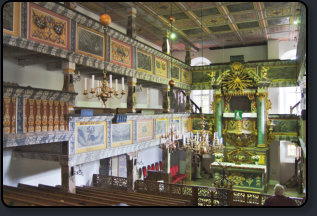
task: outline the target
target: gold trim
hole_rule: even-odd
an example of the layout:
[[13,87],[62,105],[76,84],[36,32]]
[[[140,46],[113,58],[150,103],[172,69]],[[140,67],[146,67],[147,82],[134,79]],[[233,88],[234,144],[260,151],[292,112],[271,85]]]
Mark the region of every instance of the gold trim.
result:
[[20,35],[20,31],[21,15],[21,3],[19,2],[13,2],[14,6],[13,7],[13,31],[8,30],[3,28],[3,33],[5,33],[13,35],[19,37]]

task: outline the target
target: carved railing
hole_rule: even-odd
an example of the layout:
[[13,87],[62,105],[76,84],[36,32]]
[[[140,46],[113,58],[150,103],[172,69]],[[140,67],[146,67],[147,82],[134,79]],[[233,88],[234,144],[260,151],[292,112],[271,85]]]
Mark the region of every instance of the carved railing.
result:
[[[134,189],[136,192],[181,199],[192,201],[191,202],[191,206],[262,206],[267,198],[268,198],[272,195],[237,191],[232,190],[228,189],[209,187],[199,186],[193,186],[177,184],[164,183],[164,182],[137,180],[135,183],[135,187]],[[128,179],[120,177],[99,175],[100,174],[93,174],[93,186],[107,188],[111,189],[126,190],[128,189]],[[303,198],[291,198],[296,202],[298,206],[302,205],[306,200]]]
[[[151,181],[147,181],[137,180],[135,183],[135,190],[138,192],[158,195],[170,197],[177,197],[182,199],[191,200],[193,206],[262,206],[267,198],[268,198],[272,195],[264,194],[260,194],[247,192],[233,191],[235,190],[216,188],[210,187],[192,186],[176,184],[171,184]],[[303,198],[291,198],[296,202],[298,206],[302,205],[306,200]]]
[[293,114],[293,110],[299,106],[301,101],[298,101],[294,106],[290,106],[290,114]]
[[108,176],[96,174],[94,174],[93,177],[93,186],[98,187],[108,188],[112,189],[121,190],[125,190],[125,192],[128,188],[128,180],[127,178],[112,176]]

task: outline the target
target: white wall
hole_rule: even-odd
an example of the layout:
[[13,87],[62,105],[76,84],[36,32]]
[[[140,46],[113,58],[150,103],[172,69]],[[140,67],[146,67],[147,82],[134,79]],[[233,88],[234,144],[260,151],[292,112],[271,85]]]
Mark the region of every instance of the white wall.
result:
[[96,161],[94,161],[79,165],[75,166],[74,169],[76,172],[79,168],[82,171],[83,175],[76,175],[75,178],[76,186],[84,186],[82,185],[88,186],[92,186],[93,174],[99,174],[100,161],[98,160]]
[[150,148],[144,149],[142,149],[139,153],[137,160],[137,166],[136,164],[137,170],[140,168],[141,168],[144,166],[148,167],[147,166],[152,164],[156,162],[162,161],[162,150],[158,147],[160,146],[155,146]]
[[12,153],[12,149],[5,148],[7,149],[3,149],[3,184],[16,187],[18,183],[20,183],[37,186],[38,184],[42,184],[54,186],[57,185],[61,185],[61,170],[59,162],[48,161],[33,159],[19,158],[11,157]]
[[281,58],[283,54],[291,50],[296,49],[297,49],[297,41],[282,41],[280,42],[279,43],[279,58]]
[[163,96],[161,91],[157,89],[151,88],[142,88],[142,91],[140,92],[136,92],[136,108],[156,108],[160,109],[162,108],[163,100]]
[[23,67],[18,65],[18,61],[14,58],[9,57],[5,57],[3,60],[3,82],[11,82],[16,83],[21,86],[30,86],[36,88],[41,88],[53,90],[62,90],[64,80],[64,76],[61,69],[54,71],[47,71],[45,64],[39,64],[27,66]]
[[[201,51],[197,52],[191,52],[191,59],[198,57],[203,57],[208,59],[212,64],[217,63],[231,62],[230,61],[230,56],[237,55],[244,55],[244,59],[246,62],[249,61],[267,60],[267,48],[266,44],[261,46],[256,46],[237,48],[220,49],[214,50],[204,49],[203,52],[203,56]],[[175,58],[177,58],[182,61],[185,61],[185,51],[175,51],[172,53]]]
[[268,40],[268,59],[279,59],[279,40]]

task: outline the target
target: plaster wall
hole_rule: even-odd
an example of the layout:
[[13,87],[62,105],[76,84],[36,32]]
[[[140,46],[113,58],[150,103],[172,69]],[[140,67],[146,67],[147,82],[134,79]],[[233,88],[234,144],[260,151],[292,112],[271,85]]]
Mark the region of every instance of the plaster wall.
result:
[[76,186],[84,186],[82,185],[88,186],[92,186],[93,173],[94,174],[99,174],[100,162],[99,160],[91,162],[90,162],[76,166],[75,165],[75,170],[81,169],[80,170],[82,171],[82,175],[76,175],[75,179],[76,183]]
[[280,142],[278,141],[274,141],[270,144],[269,157],[269,179],[269,184],[275,185],[275,184],[280,182],[280,172],[281,168],[280,161]]
[[142,149],[139,153],[136,163],[137,163],[136,166],[137,170],[142,167],[144,166],[148,167],[147,166],[157,162],[162,161],[162,150],[158,147],[160,146],[155,146],[150,148],[144,149]]
[[[266,44],[261,46],[256,46],[237,48],[220,49],[214,50],[204,49],[202,54],[202,51],[195,52],[191,52],[191,59],[195,59],[194,58],[203,56],[203,57],[208,59],[212,64],[230,62],[230,56],[237,55],[244,55],[244,59],[246,62],[250,61],[267,60],[267,48]],[[175,51],[172,53],[175,58],[177,58],[182,61],[185,61],[185,52],[183,51]]]
[[280,96],[279,92],[279,88],[277,87],[271,87],[269,88],[268,89],[268,97],[272,104],[272,108],[268,111],[270,115],[271,114],[280,114],[279,103],[279,96]]
[[18,183],[20,183],[37,186],[38,184],[42,184],[54,186],[57,185],[61,185],[61,170],[60,166],[58,162],[49,161],[33,159],[22,158],[18,158],[12,157],[12,148],[8,149],[3,149],[3,165],[2,163],[3,169],[3,184],[16,187]]
[[268,59],[279,59],[280,56],[279,51],[279,40],[268,40],[267,53],[268,51]]

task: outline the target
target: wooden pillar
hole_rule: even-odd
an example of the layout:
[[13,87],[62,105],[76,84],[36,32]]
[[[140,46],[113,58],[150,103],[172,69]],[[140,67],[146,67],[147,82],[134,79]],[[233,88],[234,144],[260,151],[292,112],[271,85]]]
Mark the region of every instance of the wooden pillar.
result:
[[74,172],[74,167],[62,165],[61,168],[61,174],[62,190],[66,192],[72,193],[76,193],[76,187],[75,176],[73,172]]
[[170,47],[168,38],[169,38],[168,32],[167,31],[166,36],[163,37],[162,48],[162,52],[167,53],[165,54],[170,55]]
[[162,156],[163,162],[162,160],[163,167],[163,171],[169,173],[170,173],[170,153],[168,148],[163,148],[162,151]]
[[163,96],[163,112],[165,113],[169,113],[170,111],[170,97],[169,99],[170,86],[168,85],[163,85],[163,90],[162,88]]
[[72,77],[73,76],[75,69],[75,63],[71,62],[69,62],[63,61],[62,66],[63,71],[64,75],[64,83],[62,91],[75,92]]
[[127,173],[128,190],[129,191],[134,191],[135,189],[135,182],[138,178],[138,175],[137,170],[135,164],[135,160],[137,160],[129,155],[127,155]]
[[132,7],[133,8],[129,8],[127,9],[128,21],[127,32],[127,36],[128,36],[135,39],[136,37],[136,17],[137,11],[136,9]]
[[222,137],[222,117],[223,111],[222,109],[223,99],[222,95],[215,95],[216,105],[216,130],[218,133],[218,135],[219,141]]
[[190,50],[190,46],[186,44],[186,49],[185,47],[186,52],[185,59],[185,64],[190,65],[191,65],[191,61]]
[[137,81],[137,79],[132,77],[128,77],[128,87],[127,104],[127,111],[131,113],[135,113],[136,112],[135,108],[136,104],[136,94],[135,89]]
[[187,112],[191,113],[191,108],[190,99],[190,95],[191,91],[189,89],[186,93],[186,112]]

